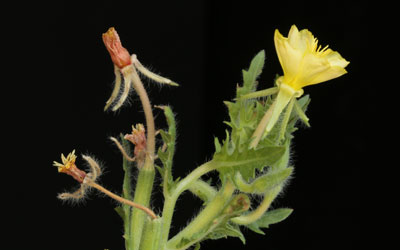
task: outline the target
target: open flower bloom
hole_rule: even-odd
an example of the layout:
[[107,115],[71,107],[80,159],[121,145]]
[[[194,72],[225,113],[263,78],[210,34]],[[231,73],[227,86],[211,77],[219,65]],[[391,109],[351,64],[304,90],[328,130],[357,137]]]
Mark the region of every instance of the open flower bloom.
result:
[[303,94],[303,87],[316,84],[336,78],[346,73],[345,67],[349,64],[339,53],[328,48],[328,45],[322,49],[320,44],[318,47],[318,41],[309,30],[305,29],[299,31],[294,24],[289,31],[288,37],[284,37],[278,30],[275,30],[274,42],[278,57],[284,73],[277,81],[279,88],[279,92],[275,103],[273,112],[269,123],[266,128],[267,132],[271,130],[278,119],[280,114],[292,98],[299,97]]
[[282,36],[278,30],[275,30],[274,40],[277,53],[280,63],[283,69],[284,75],[280,81],[284,84],[290,86],[293,90],[298,91],[306,86],[320,83],[340,76],[346,73],[345,67],[349,64],[339,53],[328,48],[328,45],[322,49],[321,45],[318,46],[318,41],[309,30],[305,29],[299,31],[295,25],[293,25],[290,30],[287,38]]

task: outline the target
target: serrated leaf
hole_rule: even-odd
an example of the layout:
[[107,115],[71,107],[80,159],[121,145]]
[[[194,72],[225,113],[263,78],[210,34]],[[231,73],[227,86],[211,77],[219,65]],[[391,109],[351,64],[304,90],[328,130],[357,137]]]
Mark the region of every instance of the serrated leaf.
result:
[[257,169],[261,171],[264,167],[269,166],[273,164],[281,158],[285,151],[285,147],[281,146],[267,146],[262,148],[252,149],[246,149],[245,151],[239,152],[239,150],[234,150],[236,149],[235,144],[230,141],[228,137],[224,144],[219,153],[214,154],[213,162],[219,165],[218,170],[221,175],[225,175],[229,174],[232,176],[234,176],[236,172],[240,172],[241,176],[247,181],[255,177],[255,170]]
[[294,168],[290,167],[291,168],[280,169],[276,171],[268,171],[265,175],[260,176],[250,183],[247,183],[243,178],[239,172],[236,173],[234,180],[236,187],[241,191],[247,193],[251,193],[262,194],[275,187],[284,183],[291,174]]
[[237,98],[245,94],[247,94],[254,91],[256,87],[257,82],[256,81],[257,77],[261,74],[264,64],[265,58],[265,52],[266,51],[262,50],[253,58],[251,62],[248,70],[243,70],[243,87],[238,88],[237,91]]
[[167,149],[164,151],[160,147],[157,154],[163,165],[162,170],[158,170],[163,173],[161,174],[163,178],[167,180],[163,182],[163,185],[167,184],[168,185],[167,189],[169,190],[174,183],[172,175],[172,169],[173,159],[175,151],[176,135],[176,125],[174,115],[171,108],[168,106],[164,106],[160,108],[162,108],[167,121],[168,127],[168,131],[160,130],[160,134]]
[[248,228],[258,233],[263,234],[265,233],[259,228],[268,228],[270,224],[275,224],[284,220],[293,212],[293,209],[285,208],[280,208],[270,211],[266,212],[260,219],[255,222],[245,226],[249,227]]
[[210,239],[214,240],[222,238],[233,237],[238,237],[242,242],[244,245],[246,242],[245,238],[244,236],[240,230],[239,226],[228,223],[226,223],[222,225],[213,230],[205,239]]

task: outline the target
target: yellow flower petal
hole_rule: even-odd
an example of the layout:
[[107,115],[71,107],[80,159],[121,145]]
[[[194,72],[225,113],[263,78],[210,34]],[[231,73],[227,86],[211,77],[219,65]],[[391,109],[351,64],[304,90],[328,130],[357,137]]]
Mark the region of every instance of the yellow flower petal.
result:
[[[301,62],[303,57],[303,53],[299,50],[297,50],[291,46],[289,42],[288,43],[288,38],[283,37],[278,30],[275,30],[275,35],[274,40],[278,58],[283,69],[284,74],[286,82],[290,82],[293,80],[294,76],[298,75],[300,69],[298,66]],[[290,36],[293,38],[296,36]]]
[[287,39],[276,29],[274,39],[278,57],[284,72],[282,82],[296,91],[300,90],[306,86],[320,83],[340,76],[348,72],[344,68],[349,64],[339,53],[327,48],[327,46],[322,49],[318,45],[318,41],[309,30],[305,29],[299,31],[295,25],[293,25],[290,30]]

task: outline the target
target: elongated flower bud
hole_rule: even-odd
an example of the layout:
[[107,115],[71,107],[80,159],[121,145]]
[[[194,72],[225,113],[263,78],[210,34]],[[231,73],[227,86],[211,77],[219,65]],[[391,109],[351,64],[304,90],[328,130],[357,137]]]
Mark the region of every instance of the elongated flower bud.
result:
[[112,26],[107,32],[102,34],[103,41],[109,53],[114,64],[121,69],[127,66],[132,64],[131,57],[128,51],[122,45],[118,34]]

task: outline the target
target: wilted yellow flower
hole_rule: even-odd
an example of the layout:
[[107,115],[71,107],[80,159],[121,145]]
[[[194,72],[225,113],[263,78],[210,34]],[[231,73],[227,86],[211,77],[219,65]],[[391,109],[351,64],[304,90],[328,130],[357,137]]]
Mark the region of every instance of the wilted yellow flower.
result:
[[65,173],[71,176],[76,180],[81,183],[83,182],[86,176],[86,173],[78,168],[75,164],[76,159],[75,150],[72,151],[72,152],[67,155],[67,157],[65,157],[62,153],[61,155],[62,163],[61,163],[54,161],[52,165],[58,167],[58,171],[62,173]]
[[330,49],[326,45],[323,49],[320,44],[318,47],[318,41],[309,30],[305,29],[299,31],[294,24],[289,31],[288,37],[283,37],[281,33],[277,30],[275,30],[274,42],[279,60],[283,69],[284,75],[279,81],[283,84],[290,86],[294,91],[298,91],[306,86],[320,83],[340,76],[346,73],[345,67],[349,64],[339,53]]

